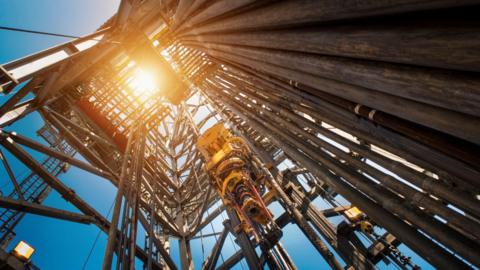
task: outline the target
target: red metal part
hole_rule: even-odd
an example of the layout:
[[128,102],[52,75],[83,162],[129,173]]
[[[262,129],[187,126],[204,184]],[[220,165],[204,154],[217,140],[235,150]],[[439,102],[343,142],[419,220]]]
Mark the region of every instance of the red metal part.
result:
[[80,99],[77,103],[77,105],[90,119],[108,135],[109,135],[122,152],[124,152],[126,148],[128,139],[125,134],[119,131],[118,128],[113,125],[109,119],[98,110],[94,105],[94,104],[84,99]]

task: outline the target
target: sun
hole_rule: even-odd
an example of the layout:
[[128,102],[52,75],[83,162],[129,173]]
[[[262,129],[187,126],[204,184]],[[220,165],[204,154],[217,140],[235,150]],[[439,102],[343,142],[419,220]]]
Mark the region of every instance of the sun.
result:
[[156,78],[153,74],[152,72],[138,68],[135,72],[132,80],[130,84],[130,86],[138,95],[150,94],[156,91],[158,87],[158,84]]

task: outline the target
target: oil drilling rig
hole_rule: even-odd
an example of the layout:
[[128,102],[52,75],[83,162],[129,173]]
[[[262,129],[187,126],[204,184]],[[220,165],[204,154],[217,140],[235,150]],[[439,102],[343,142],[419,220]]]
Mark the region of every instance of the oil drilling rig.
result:
[[[461,0],[453,1],[320,1],[314,0],[276,1],[226,0],[122,0],[117,13],[95,32],[0,66],[0,84],[4,102],[0,107],[0,157],[10,184],[10,190],[1,189],[0,243],[5,249],[15,238],[15,229],[26,213],[94,225],[108,235],[102,269],[135,269],[138,259],[144,269],[231,269],[243,263],[250,269],[297,269],[295,256],[289,255],[285,227],[296,226],[304,239],[331,269],[421,269],[415,257],[438,269],[478,269],[480,265],[480,26],[478,1]],[[105,217],[59,178],[73,165],[118,187],[111,217]],[[29,258],[33,251],[25,238],[13,251],[1,249],[0,258],[5,269],[36,268]],[[33,114],[39,114],[45,125],[36,132],[40,139],[29,138],[14,125]],[[200,265],[193,263],[193,241],[214,236],[215,242]],[[82,213],[76,213],[41,205],[52,189]],[[238,250],[224,259],[221,250],[230,236]],[[11,166],[13,157],[30,170],[22,179]],[[221,217],[223,222],[209,236],[203,232]],[[179,260],[172,259],[171,241],[178,241]],[[280,211],[274,215],[273,205],[279,205]]]

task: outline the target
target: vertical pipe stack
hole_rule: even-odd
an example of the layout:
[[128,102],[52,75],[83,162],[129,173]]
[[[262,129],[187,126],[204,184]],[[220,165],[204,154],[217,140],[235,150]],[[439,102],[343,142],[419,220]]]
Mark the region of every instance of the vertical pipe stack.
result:
[[420,3],[411,1],[361,3],[346,1],[226,1],[212,2],[195,1],[186,12],[183,5],[169,34],[174,42],[166,49],[183,75],[219,107],[231,112],[260,134],[266,136],[273,144],[368,214],[375,222],[384,227],[438,268],[470,268],[449,252],[454,252],[471,264],[480,265],[478,194],[480,190],[479,149],[480,139],[480,49],[480,24],[475,17],[480,8],[471,1],[429,1]]

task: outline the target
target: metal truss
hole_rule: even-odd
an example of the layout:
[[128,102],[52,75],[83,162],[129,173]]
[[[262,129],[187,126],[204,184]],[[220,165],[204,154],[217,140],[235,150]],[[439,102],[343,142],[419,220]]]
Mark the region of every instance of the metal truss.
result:
[[[5,247],[14,234],[14,228],[26,212],[81,223],[93,223],[109,235],[102,269],[135,269],[135,257],[143,261],[145,269],[193,269],[191,241],[215,236],[216,241],[202,265],[201,269],[230,269],[244,259],[250,269],[296,269],[295,262],[281,242],[265,248],[238,228],[241,222],[235,211],[224,205],[212,186],[196,144],[198,136],[215,123],[221,122],[246,141],[254,154],[253,160],[267,175],[267,189],[262,195],[267,204],[279,203],[284,211],[274,219],[280,228],[294,223],[332,269],[375,269],[382,260],[404,269],[419,269],[415,262],[398,249],[401,242],[438,269],[470,269],[480,266],[479,155],[479,51],[471,48],[478,46],[480,24],[472,19],[478,8],[474,1],[374,1],[353,4],[348,1],[205,1],[199,0],[161,1],[121,1],[119,12],[95,33],[1,66],[0,83],[4,93],[12,95],[0,108],[0,145],[32,171],[19,182],[5,155],[0,152],[3,164],[11,181],[11,193],[0,197],[1,244]],[[57,177],[71,165],[101,177],[118,187],[112,219],[106,219]],[[46,125],[37,133],[46,141],[47,146],[10,129],[12,125],[33,112],[41,114]],[[162,81],[156,91],[138,91],[137,74],[146,66],[153,67]],[[52,188],[83,213],[78,214],[40,205]],[[222,248],[232,235],[240,250],[219,263]],[[169,243],[171,239],[179,239],[180,265],[171,258]],[[213,221],[225,217],[223,227],[207,236],[203,232]],[[140,225],[147,232],[142,248],[136,244]],[[361,209],[362,220],[353,221],[348,210]],[[30,151],[42,153],[47,159],[39,161]],[[456,39],[453,43],[448,38],[453,32]],[[74,158],[78,152],[86,161]]]

